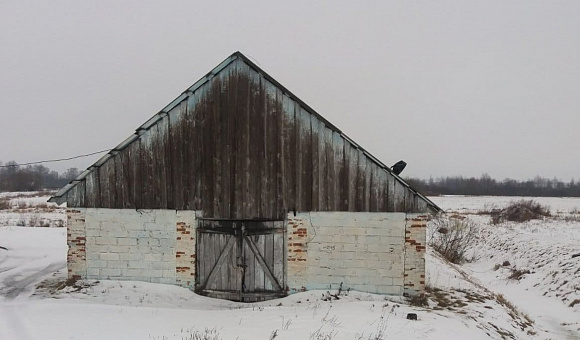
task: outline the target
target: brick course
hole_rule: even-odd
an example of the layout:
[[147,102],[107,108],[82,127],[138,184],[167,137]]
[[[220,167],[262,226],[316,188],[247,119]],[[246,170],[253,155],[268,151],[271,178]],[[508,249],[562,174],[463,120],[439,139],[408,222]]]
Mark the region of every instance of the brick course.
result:
[[405,259],[404,282],[404,296],[411,296],[423,292],[425,288],[425,264],[426,242],[426,228],[428,217],[419,215],[410,215],[407,219],[405,230]]
[[196,233],[195,212],[191,211],[178,211],[176,218],[176,252],[175,254],[176,266],[175,270],[176,284],[183,287],[194,289],[195,285],[196,250]]
[[86,209],[82,208],[76,208],[74,209],[67,209],[67,243],[68,247],[67,258],[67,263],[68,277],[75,280],[85,278],[87,274],[87,262],[86,246],[87,236],[85,227],[86,215]]
[[288,245],[288,285],[290,293],[310,289],[337,289],[342,282],[344,289],[348,288],[368,292],[393,295],[414,294],[424,288],[424,264],[425,222],[422,218],[402,213],[364,213],[342,212],[313,212],[288,215],[287,241]]
[[[286,267],[287,289],[290,293],[311,289],[335,290],[342,282],[343,288],[375,293],[397,295],[413,295],[424,290],[425,260],[426,216],[396,213],[313,212],[288,215],[286,235],[287,241]],[[196,216],[194,211],[108,209],[68,209],[68,265],[69,277],[74,278],[134,280],[172,284],[193,289],[195,284],[196,250]]]

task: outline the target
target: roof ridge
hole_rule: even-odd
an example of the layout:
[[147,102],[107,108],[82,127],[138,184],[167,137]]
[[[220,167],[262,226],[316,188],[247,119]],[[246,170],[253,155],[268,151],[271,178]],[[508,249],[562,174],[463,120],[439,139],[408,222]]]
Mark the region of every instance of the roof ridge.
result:
[[304,102],[271,76],[259,66],[238,50],[234,52],[226,58],[178,96],[167,105],[138,127],[133,134],[132,134],[91,165],[74,179],[58,191],[54,196],[49,199],[50,202],[62,203],[62,196],[78,183],[85,179],[87,175],[102,165],[108,160],[116,155],[140,137],[143,133],[163,119],[169,112],[203,85],[210,80],[237,59],[243,60],[248,66],[271,82],[273,85],[280,89],[289,97],[294,100],[309,113],[313,115],[329,128],[337,133],[357,149],[361,150],[370,160],[374,162],[381,168],[387,172],[403,185],[426,201],[434,210],[443,211],[437,205],[416,190],[410,187],[410,185],[400,177],[392,172],[390,168],[353,140],[337,127]]

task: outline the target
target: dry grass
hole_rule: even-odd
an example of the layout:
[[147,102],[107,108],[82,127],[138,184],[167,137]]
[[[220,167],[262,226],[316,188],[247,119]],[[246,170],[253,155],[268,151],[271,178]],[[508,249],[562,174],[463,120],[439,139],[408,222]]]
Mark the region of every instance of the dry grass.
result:
[[451,263],[460,264],[466,261],[466,253],[473,245],[477,236],[477,225],[468,219],[440,218],[431,222],[431,232],[429,240],[429,245]]
[[[467,306],[467,303],[458,296],[454,296],[448,292],[442,290],[438,288],[428,287],[426,289],[425,298],[426,300],[431,299],[431,301],[438,304],[432,308],[435,310],[441,310],[446,309],[452,311],[456,311],[461,308]],[[468,302],[479,301],[478,299],[472,299],[472,294],[474,296],[478,294],[472,293],[464,293]]]
[[576,222],[580,221],[580,210],[576,207],[575,207],[571,209],[568,214],[565,215],[562,219],[567,222]]
[[497,302],[501,305],[508,309],[508,314],[516,323],[522,330],[533,325],[534,321],[525,313],[519,310],[509,301],[501,294],[496,294],[495,297]]
[[551,216],[549,208],[550,207],[544,206],[533,200],[525,200],[512,201],[506,208],[499,210],[493,210],[490,212],[493,224],[498,224],[506,221],[521,222],[525,222],[534,219],[539,219]]
[[530,271],[526,269],[522,270],[523,269],[516,269],[515,267],[511,269],[512,272],[508,278],[508,279],[513,280],[521,280],[522,277],[527,274],[530,274]]
[[420,307],[424,307],[428,306],[428,299],[426,294],[418,294],[411,296],[408,300],[409,304],[413,306]]

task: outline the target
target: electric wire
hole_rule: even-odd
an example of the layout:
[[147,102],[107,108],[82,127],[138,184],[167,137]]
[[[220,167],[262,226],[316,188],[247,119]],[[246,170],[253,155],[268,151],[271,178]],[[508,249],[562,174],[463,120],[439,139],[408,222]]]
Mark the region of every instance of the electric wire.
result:
[[0,168],[4,168],[15,167],[30,165],[46,163],[50,163],[64,161],[90,156],[101,153],[110,151],[113,149],[105,149],[107,150],[103,150],[87,154],[84,154],[72,157],[59,159],[47,160],[31,162],[26,163],[14,164],[0,165]]

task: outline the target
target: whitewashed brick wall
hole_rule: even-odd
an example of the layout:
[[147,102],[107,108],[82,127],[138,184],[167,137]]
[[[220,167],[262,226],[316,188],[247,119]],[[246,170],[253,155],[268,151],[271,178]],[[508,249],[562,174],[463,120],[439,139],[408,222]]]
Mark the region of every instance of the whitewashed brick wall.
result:
[[68,258],[69,278],[136,280],[157,283],[176,284],[190,288],[194,287],[195,263],[195,211],[177,212],[173,210],[156,210],[100,209],[90,208],[86,209],[68,209],[68,234],[69,254]]
[[[404,213],[314,212],[308,213],[288,214],[288,270],[287,274],[289,291],[294,292],[313,289],[336,290],[342,282],[344,290],[348,288],[355,290],[382,294],[401,295],[405,292],[405,284],[424,274],[424,255],[415,251],[415,245],[407,253],[413,256],[410,260],[416,265],[422,260],[423,266],[413,265],[413,275],[408,277],[408,282],[405,281],[406,245],[406,228],[411,216]],[[420,241],[421,235],[417,233],[420,229],[417,225],[413,230],[415,239]],[[413,294],[413,287],[409,286],[408,293]],[[418,284],[415,288],[421,288]]]
[[[287,283],[289,293],[313,289],[336,290],[342,282],[344,289],[392,295],[411,295],[424,291],[426,216],[392,213],[313,212],[288,215],[287,236]],[[196,217],[194,211],[97,209],[68,209],[68,269],[70,278],[135,280],[159,283],[174,284],[193,289],[195,284],[196,240]]]

